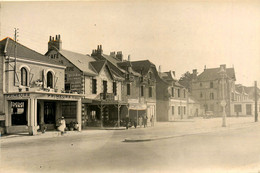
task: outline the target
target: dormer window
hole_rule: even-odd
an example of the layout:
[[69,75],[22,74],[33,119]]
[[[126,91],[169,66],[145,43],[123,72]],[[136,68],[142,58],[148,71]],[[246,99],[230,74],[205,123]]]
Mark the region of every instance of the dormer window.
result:
[[22,67],[21,70],[21,85],[23,86],[27,86],[28,77],[26,68]]

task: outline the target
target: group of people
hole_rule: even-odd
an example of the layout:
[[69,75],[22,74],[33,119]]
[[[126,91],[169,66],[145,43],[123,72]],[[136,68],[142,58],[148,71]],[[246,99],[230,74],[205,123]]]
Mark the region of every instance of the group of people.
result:
[[[145,116],[139,116],[138,121],[138,123],[136,118],[134,118],[133,124],[136,129],[137,125],[140,125],[140,128],[143,124],[144,128],[147,127],[148,118],[147,115],[143,115]],[[126,129],[127,129],[132,126],[132,122],[131,118],[127,117],[126,118],[125,123],[126,121]],[[154,119],[153,114],[150,118],[151,127],[152,126],[154,126]]]

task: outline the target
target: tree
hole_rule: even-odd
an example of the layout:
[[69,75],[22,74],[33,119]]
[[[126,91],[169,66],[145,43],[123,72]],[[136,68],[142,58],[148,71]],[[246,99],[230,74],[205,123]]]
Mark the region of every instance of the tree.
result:
[[191,83],[193,78],[193,74],[191,74],[188,70],[187,72],[183,74],[181,78],[179,79],[179,83],[184,86],[184,87],[188,89],[189,93],[191,90]]

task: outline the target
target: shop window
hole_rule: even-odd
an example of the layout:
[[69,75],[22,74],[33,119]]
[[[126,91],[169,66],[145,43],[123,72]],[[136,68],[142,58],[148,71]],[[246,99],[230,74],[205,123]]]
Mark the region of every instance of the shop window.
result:
[[130,83],[128,83],[127,86],[127,95],[128,95],[132,94],[130,92]]
[[55,102],[45,102],[44,105],[44,120],[46,124],[55,124]]
[[48,88],[53,88],[53,76],[52,72],[49,71],[47,74],[47,88],[50,87]]
[[144,86],[141,86],[140,90],[141,88],[141,97],[145,96],[144,95]]
[[92,94],[96,94],[97,92],[97,80],[96,79],[92,79]]
[[26,68],[22,67],[21,70],[21,85],[23,86],[27,86],[28,77]]
[[149,87],[149,97],[152,97],[152,87]]
[[76,102],[62,102],[62,113],[63,117],[68,118],[76,118],[77,110],[76,105],[77,107]]
[[117,95],[117,82],[113,82],[113,94],[116,95]]
[[234,107],[234,112],[238,113],[236,112],[242,112],[242,105],[240,104],[235,104]]
[[11,104],[11,113],[12,125],[25,125],[29,124],[27,122],[27,102],[25,101],[12,101]]

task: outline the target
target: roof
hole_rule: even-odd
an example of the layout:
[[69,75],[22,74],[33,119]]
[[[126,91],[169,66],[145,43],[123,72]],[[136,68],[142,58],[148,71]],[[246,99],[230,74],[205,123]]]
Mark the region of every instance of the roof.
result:
[[[219,79],[221,78],[219,71],[220,73],[220,68],[211,68],[209,69],[205,69],[199,76],[198,74],[197,80],[200,81],[207,81]],[[234,68],[226,68],[226,72],[228,77],[232,79],[236,80],[235,73],[235,72]]]
[[[41,54],[21,44],[17,42],[16,43],[16,47],[17,45],[16,52],[18,54],[16,54],[18,58],[40,62],[51,64],[53,64],[63,66],[60,62],[57,62],[53,60],[48,58],[48,57]],[[0,41],[0,54],[12,57],[16,56],[15,55],[15,41],[12,39],[8,37],[7,37]]]
[[167,72],[163,72],[159,74],[161,75],[159,75],[161,79],[170,85],[176,86],[179,87],[183,88],[185,87],[178,82],[178,81],[173,78],[172,73],[171,71]]
[[142,75],[146,75],[151,67],[152,66],[156,66],[148,60],[143,60],[141,61],[131,61],[132,67],[133,70],[142,74]]
[[96,61],[90,62],[90,63],[94,69],[95,69],[97,73],[99,73],[106,63],[106,61],[104,60],[99,60],[101,61]]
[[91,70],[90,62],[96,61],[93,57],[86,55],[70,51],[62,49],[63,50],[59,50],[57,49],[58,52],[65,57],[73,64],[86,74],[94,76],[98,74],[92,69]]

